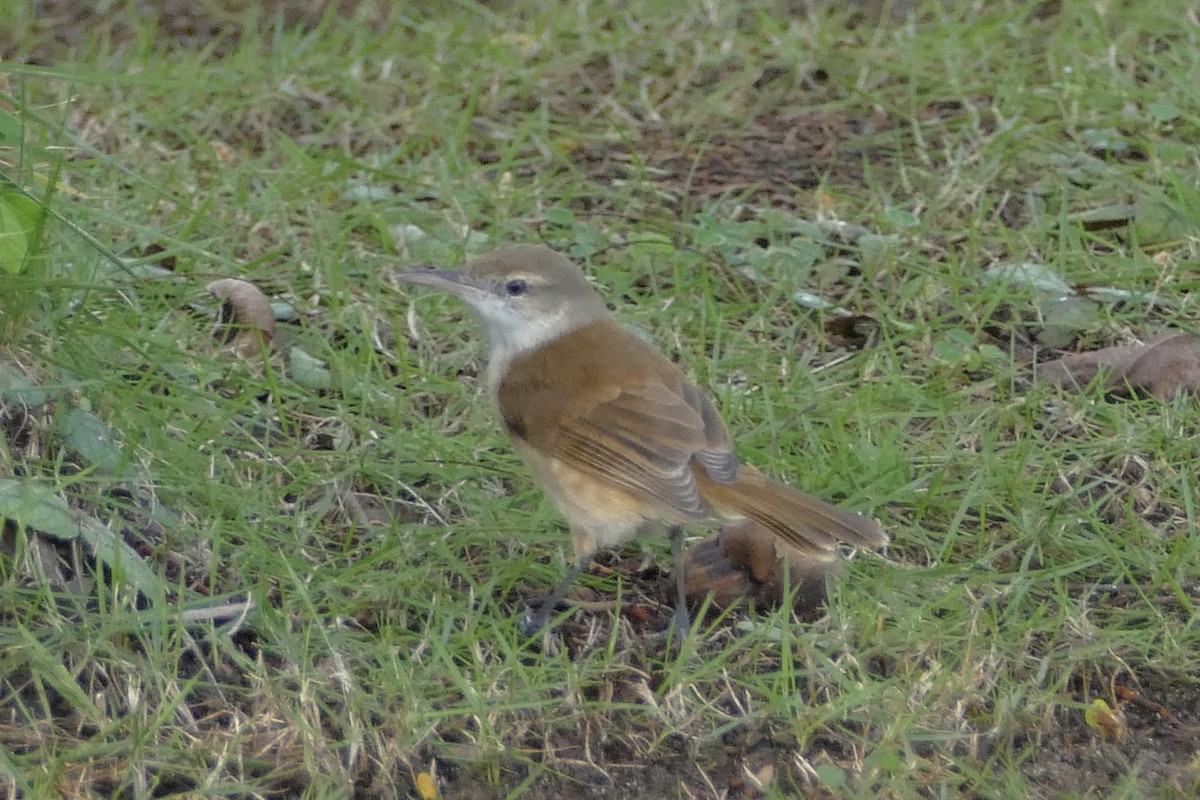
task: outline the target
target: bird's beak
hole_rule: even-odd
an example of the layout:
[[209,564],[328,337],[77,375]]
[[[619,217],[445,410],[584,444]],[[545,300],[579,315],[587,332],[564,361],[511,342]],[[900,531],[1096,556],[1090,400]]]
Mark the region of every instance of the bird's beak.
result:
[[402,281],[458,294],[466,287],[476,288],[473,282],[464,274],[450,270],[426,269],[421,268],[400,274],[396,277]]
[[398,280],[435,289],[451,294],[475,306],[486,301],[491,296],[490,292],[469,275],[459,271],[431,269],[418,269],[398,275]]

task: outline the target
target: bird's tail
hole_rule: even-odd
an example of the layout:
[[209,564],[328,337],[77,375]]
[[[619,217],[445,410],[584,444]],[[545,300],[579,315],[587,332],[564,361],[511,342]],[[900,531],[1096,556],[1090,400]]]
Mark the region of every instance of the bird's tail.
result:
[[726,484],[717,483],[701,473],[698,477],[702,494],[712,507],[725,515],[750,519],[802,551],[827,558],[838,541],[873,548],[886,544],[889,536],[873,519],[837,507],[773,480],[751,468],[740,465],[736,481]]

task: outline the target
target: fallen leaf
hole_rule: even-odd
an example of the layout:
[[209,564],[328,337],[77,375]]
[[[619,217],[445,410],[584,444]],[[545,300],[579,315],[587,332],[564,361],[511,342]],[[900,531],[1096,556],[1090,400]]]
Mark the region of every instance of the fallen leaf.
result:
[[1039,294],[1053,296],[1069,295],[1072,291],[1071,286],[1049,267],[1035,262],[1022,262],[997,264],[985,270],[985,279],[992,282],[1002,282],[1018,288],[1031,290]]
[[1118,155],[1127,153],[1131,148],[1131,142],[1116,129],[1110,128],[1103,129],[1097,128],[1086,128],[1080,134],[1080,140],[1092,152]]
[[1069,215],[1068,220],[1079,224],[1084,230],[1091,231],[1115,230],[1121,238],[1128,238],[1129,232],[1136,235],[1138,244],[1144,247],[1157,247],[1180,241],[1197,234],[1197,222],[1187,209],[1166,198],[1147,195],[1126,203],[1117,202]]
[[1146,697],[1131,688],[1117,684],[1113,688],[1113,696],[1122,706],[1128,703],[1132,703],[1153,712],[1165,723],[1176,728],[1184,728],[1184,723],[1169,708]]
[[689,597],[698,603],[711,593],[715,607],[726,607],[745,597],[764,607],[776,606],[783,600],[785,570],[794,589],[795,608],[801,616],[815,617],[826,598],[826,581],[840,571],[840,562],[835,553],[828,559],[815,558],[780,540],[766,529],[750,521],[728,526],[689,549],[684,555],[686,588]]
[[224,166],[232,166],[236,161],[236,150],[228,144],[218,139],[214,138],[207,142],[220,163]]
[[431,774],[426,772],[421,772],[416,775],[415,783],[418,793],[423,800],[437,800],[440,796],[435,780]]
[[308,389],[321,390],[329,389],[332,384],[332,377],[326,363],[312,356],[299,347],[292,347],[289,352],[290,358],[290,375],[300,385]]
[[751,770],[748,765],[743,764],[743,771],[748,781],[754,788],[758,792],[765,793],[774,780],[775,768],[773,763],[766,763],[757,770]]
[[239,279],[221,279],[208,284],[207,289],[211,295],[222,302],[216,329],[229,328],[223,337],[234,353],[244,359],[259,354],[262,344],[269,344],[273,336],[275,324],[274,314],[269,300],[264,293],[253,284]]
[[1066,387],[1082,388],[1100,378],[1105,389],[1116,392],[1127,387],[1135,391],[1146,392],[1163,399],[1169,399],[1181,391],[1200,392],[1200,336],[1181,332],[1168,332],[1144,344],[1112,347],[1086,353],[1072,354],[1035,366],[1035,379]]
[[1035,262],[997,264],[985,272],[985,279],[990,283],[1002,285],[1031,295],[1032,307],[1037,328],[1035,338],[1043,347],[1064,348],[1076,339],[1078,332],[1095,328],[1098,324],[1100,305],[1077,294],[1070,285],[1049,267]]
[[840,336],[848,340],[863,341],[869,336],[871,331],[879,326],[873,317],[861,314],[844,313],[826,315],[824,325],[826,332],[834,336]]
[[1085,712],[1085,723],[1103,739],[1121,744],[1126,741],[1128,734],[1128,728],[1123,711],[1119,708],[1111,708],[1103,699],[1095,699]]
[[647,625],[652,621],[653,615],[647,606],[634,604],[625,604],[622,609],[623,613],[631,620],[638,625]]

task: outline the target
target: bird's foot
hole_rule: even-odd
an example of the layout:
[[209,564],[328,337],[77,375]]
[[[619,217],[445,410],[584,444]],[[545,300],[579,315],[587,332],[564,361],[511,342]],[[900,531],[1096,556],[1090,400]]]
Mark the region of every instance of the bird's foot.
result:
[[686,609],[677,608],[673,614],[670,624],[664,629],[656,633],[647,636],[645,641],[657,643],[667,643],[673,640],[677,645],[685,641],[691,630],[690,620]]
[[518,630],[523,636],[532,637],[549,627],[556,613],[561,598],[552,593],[527,609],[518,622]]
[[676,607],[672,619],[670,630],[680,642],[687,637],[691,628],[691,624],[687,610],[684,606],[681,605]]
[[541,608],[536,609],[530,609],[525,612],[518,621],[518,631],[522,636],[531,637],[536,635],[544,629],[550,621],[548,615],[544,614]]

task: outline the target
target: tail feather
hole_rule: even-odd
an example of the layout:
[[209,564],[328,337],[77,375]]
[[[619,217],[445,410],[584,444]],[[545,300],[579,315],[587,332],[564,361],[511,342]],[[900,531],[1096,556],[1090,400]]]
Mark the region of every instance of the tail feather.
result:
[[700,474],[701,493],[712,507],[722,513],[749,519],[761,525],[788,543],[807,553],[827,556],[836,546],[837,541],[873,548],[887,544],[888,536],[878,524],[869,518],[837,507],[773,480],[752,469],[742,466],[734,483],[720,484]]

